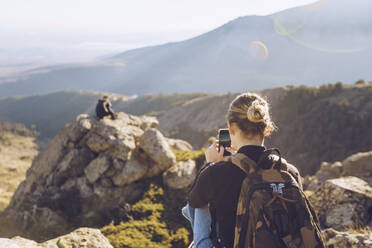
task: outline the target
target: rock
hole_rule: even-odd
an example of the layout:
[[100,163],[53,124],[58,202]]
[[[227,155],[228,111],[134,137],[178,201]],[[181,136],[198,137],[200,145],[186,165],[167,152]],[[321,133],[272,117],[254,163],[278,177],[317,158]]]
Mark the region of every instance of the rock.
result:
[[186,161],[181,161],[163,173],[163,182],[169,187],[175,189],[182,189],[186,188],[192,184],[196,176],[196,165],[194,160],[190,160]]
[[331,228],[330,228],[323,231],[327,246],[330,248],[349,247],[368,248],[372,247],[372,234],[371,232],[367,233],[357,233],[339,232]]
[[346,230],[352,227],[358,228],[367,226],[371,216],[370,210],[372,206],[372,188],[364,181],[355,177],[344,177],[342,178],[326,180],[319,189],[313,194],[309,198],[319,216],[322,225],[326,227],[331,227],[337,230],[342,231]]
[[79,228],[71,233],[48,241],[41,243],[37,243],[34,241],[23,238],[18,236],[11,239],[0,238],[0,247],[5,248],[57,248],[57,241],[61,242],[68,247],[91,248],[113,248],[106,237],[98,229],[88,228]]
[[304,183],[306,190],[315,191],[320,187],[323,182],[329,179],[332,179],[337,178],[341,176],[342,170],[343,165],[339,162],[332,163],[323,162],[320,167],[320,168],[316,173],[314,176],[308,177],[305,179],[305,183]]
[[170,147],[176,150],[181,150],[186,151],[191,150],[194,148],[188,142],[183,140],[177,139],[166,138],[166,140]]
[[58,240],[61,239],[67,247],[91,248],[113,248],[106,237],[102,234],[100,230],[91,228],[79,228],[71,233],[42,243],[42,247],[54,247]]
[[89,164],[85,169],[84,171],[87,178],[90,183],[92,184],[98,179],[99,179],[102,174],[111,166],[110,161],[107,156],[100,156],[91,162]]
[[15,237],[11,239],[1,238],[0,239],[0,247],[5,248],[41,248],[44,247],[35,242],[31,240],[26,239],[19,237]]
[[144,131],[145,130],[149,128],[158,128],[159,123],[156,117],[148,116],[141,116],[140,118],[143,123],[142,122],[141,127]]
[[134,137],[126,134],[120,135],[119,133],[115,133],[110,128],[105,130],[111,130],[102,136],[96,133],[91,133],[88,135],[86,145],[93,151],[97,153],[105,153],[110,155],[113,157],[119,158],[125,160],[130,159],[131,153],[135,148],[135,141]]
[[169,146],[164,137],[158,130],[153,128],[148,128],[145,132],[140,139],[140,146],[150,158],[156,162],[156,166],[151,167],[148,176],[153,176],[173,166],[176,162],[176,158],[172,151],[171,151]]
[[343,171],[345,175],[359,177],[364,179],[365,178],[372,177],[372,151],[369,152],[359,153],[358,153],[351,156],[347,158],[342,162],[343,166]]
[[132,183],[133,182],[141,178],[143,178],[148,170],[148,166],[146,166],[145,161],[141,161],[139,158],[133,158],[126,163],[124,165],[121,169],[117,174],[113,176],[113,183],[117,186],[121,186]]

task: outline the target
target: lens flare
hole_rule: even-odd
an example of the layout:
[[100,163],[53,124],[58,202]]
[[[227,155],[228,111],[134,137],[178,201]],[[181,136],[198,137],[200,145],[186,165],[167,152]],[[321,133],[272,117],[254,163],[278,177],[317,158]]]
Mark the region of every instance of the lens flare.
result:
[[297,21],[302,23],[297,24],[284,24],[284,20],[282,22],[280,16],[272,16],[273,26],[275,32],[279,35],[285,36],[287,37],[296,43],[304,47],[314,50],[322,52],[333,53],[352,53],[361,51],[366,49],[366,47],[350,48],[337,48],[321,45],[313,44],[310,42],[305,41],[300,39],[296,37],[296,33],[297,33],[303,29],[306,25],[306,21],[307,17],[303,16],[302,20]]
[[308,4],[302,7],[306,10],[311,10],[315,9],[324,4],[327,0],[320,0],[313,3],[309,4]]
[[252,41],[250,45],[250,53],[252,57],[258,60],[263,60],[267,59],[267,58],[269,54],[268,49],[264,43],[260,41]]

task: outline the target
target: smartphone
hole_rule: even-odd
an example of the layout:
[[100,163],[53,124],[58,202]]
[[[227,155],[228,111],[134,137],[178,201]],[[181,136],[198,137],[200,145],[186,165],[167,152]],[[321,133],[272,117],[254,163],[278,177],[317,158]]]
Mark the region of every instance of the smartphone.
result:
[[[223,146],[224,148],[232,146],[231,145],[231,141],[229,132],[230,131],[226,128],[223,129],[219,129],[218,133],[219,147],[218,151],[220,151],[220,147]],[[225,148],[223,156],[231,156],[231,153],[227,151]]]

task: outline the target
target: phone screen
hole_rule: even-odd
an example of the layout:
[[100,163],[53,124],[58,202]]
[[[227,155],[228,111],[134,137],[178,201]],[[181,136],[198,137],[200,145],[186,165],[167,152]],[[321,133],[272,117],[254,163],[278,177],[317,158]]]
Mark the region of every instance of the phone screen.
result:
[[[229,147],[231,146],[231,142],[230,135],[228,129],[219,129],[218,138],[220,147],[223,146],[224,148]],[[224,152],[224,156],[230,156],[231,154],[231,153],[225,150]]]

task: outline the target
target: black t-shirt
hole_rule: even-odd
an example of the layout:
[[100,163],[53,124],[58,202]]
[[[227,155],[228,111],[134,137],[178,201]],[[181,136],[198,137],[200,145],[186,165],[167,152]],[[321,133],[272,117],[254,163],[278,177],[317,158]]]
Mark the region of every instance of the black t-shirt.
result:
[[[245,173],[231,162],[222,161],[214,164],[211,164],[199,174],[189,194],[189,203],[191,207],[196,208],[204,207],[209,204],[210,210],[215,223],[218,223],[218,227],[219,233],[218,237],[222,238],[222,243],[227,247],[233,247],[236,212],[239,195],[242,182],[245,177]],[[262,146],[247,145],[242,147],[238,151],[238,153],[243,153],[253,160],[257,162],[261,154],[266,149]],[[212,236],[215,236],[215,230],[212,230]]]

